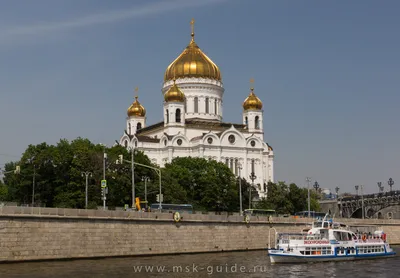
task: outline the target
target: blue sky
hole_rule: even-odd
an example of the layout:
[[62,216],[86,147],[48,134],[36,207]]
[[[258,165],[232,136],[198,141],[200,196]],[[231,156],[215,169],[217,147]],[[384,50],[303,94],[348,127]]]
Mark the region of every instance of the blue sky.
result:
[[389,176],[395,180],[394,188],[399,188],[400,150],[399,108],[400,100],[400,38],[398,34],[400,2],[394,0],[374,1],[369,0],[337,1],[202,0],[162,1],[138,0],[60,0],[12,1],[0,0],[0,166],[10,160],[17,160],[28,145],[44,142],[54,144],[61,138],[74,139],[79,136],[88,138],[93,142],[111,144],[121,136],[125,126],[126,110],[133,99],[133,88],[139,86],[139,98],[147,110],[147,123],[151,124],[162,120],[162,96],[160,91],[166,66],[184,49],[190,39],[190,19],[195,18],[196,41],[203,50],[221,69],[225,88],[224,103],[224,122],[241,122],[241,104],[248,94],[250,78],[255,78],[255,92],[264,103],[264,127],[266,140],[275,150],[275,179],[304,185],[306,175],[318,181],[321,187],[332,189],[339,185],[341,192],[355,192],[354,185],[363,184],[366,192],[376,192],[376,181],[382,181],[386,187]]

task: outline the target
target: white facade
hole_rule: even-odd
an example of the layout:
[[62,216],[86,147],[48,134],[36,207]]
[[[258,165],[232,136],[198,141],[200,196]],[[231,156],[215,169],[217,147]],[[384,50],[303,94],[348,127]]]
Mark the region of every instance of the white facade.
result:
[[[254,184],[258,191],[260,197],[266,197],[266,184],[270,181],[274,182],[273,163],[273,149],[264,141],[263,120],[263,110],[252,109],[242,111],[243,124],[223,123],[223,98],[224,90],[222,82],[218,80],[208,78],[188,77],[182,76],[176,79],[176,84],[186,97],[184,102],[164,102],[163,109],[164,121],[151,125],[147,125],[145,115],[138,116],[134,115],[127,118],[126,129],[119,143],[128,148],[136,148],[142,151],[150,158],[152,162],[162,167],[176,157],[199,157],[216,160],[226,164],[238,176],[240,170],[240,175],[251,183],[250,174],[254,172],[255,177]],[[164,96],[173,84],[172,80],[165,81],[161,90]],[[160,101],[164,100],[160,96]],[[141,128],[137,128],[138,123]]]

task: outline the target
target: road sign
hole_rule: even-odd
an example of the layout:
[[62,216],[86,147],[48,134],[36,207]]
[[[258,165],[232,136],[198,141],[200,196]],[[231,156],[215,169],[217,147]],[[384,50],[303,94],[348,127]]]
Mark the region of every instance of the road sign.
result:
[[106,188],[107,186],[107,181],[105,180],[101,180],[101,186],[102,188]]

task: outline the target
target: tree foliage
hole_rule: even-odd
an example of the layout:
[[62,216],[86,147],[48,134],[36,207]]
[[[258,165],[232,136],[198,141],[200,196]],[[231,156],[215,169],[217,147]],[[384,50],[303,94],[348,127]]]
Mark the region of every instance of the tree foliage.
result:
[[[277,213],[282,214],[293,214],[297,212],[304,211],[308,211],[308,192],[307,188],[299,188],[296,184],[292,183],[288,185],[283,182],[279,182],[277,183],[268,183],[267,187],[268,191],[267,197],[260,200],[257,204],[257,208],[272,209],[276,210]],[[310,211],[319,211],[320,209],[316,193],[311,190],[310,195]]]
[[[99,144],[94,144],[87,139],[78,138],[70,141],[63,139],[53,146],[43,143],[36,145],[29,145],[19,161],[8,162],[5,166],[4,184],[0,182],[0,201],[9,201],[16,202],[21,205],[31,205],[33,201],[35,206],[79,208],[85,208],[85,185],[86,181],[84,172],[90,172],[88,179],[88,208],[95,208],[102,205],[101,192],[101,184],[104,169],[108,188],[107,207],[122,207],[126,204],[132,206],[132,170],[131,165],[132,153],[122,146],[118,145],[108,148]],[[252,199],[258,200],[257,190],[245,179],[238,179],[225,164],[212,160],[207,160],[202,158],[178,157],[167,163],[161,171],[161,184],[164,203],[193,204],[195,210],[220,211],[239,211],[239,188],[241,188],[243,209],[249,208],[250,190]],[[271,208],[276,210],[280,213],[292,213],[307,209],[307,189],[299,188],[294,184],[288,185],[281,182],[265,185],[268,189],[268,197],[252,204],[262,208]],[[154,170],[136,164],[134,168],[135,184],[135,196],[143,200],[147,197],[148,203],[156,203],[156,196],[159,192],[159,174]],[[135,151],[134,162],[157,168],[143,152]],[[318,203],[313,193],[311,204],[312,210],[318,210]],[[17,165],[21,168],[20,174],[13,172]],[[120,154],[123,158],[123,163],[119,162]],[[104,153],[107,154],[104,165]]]

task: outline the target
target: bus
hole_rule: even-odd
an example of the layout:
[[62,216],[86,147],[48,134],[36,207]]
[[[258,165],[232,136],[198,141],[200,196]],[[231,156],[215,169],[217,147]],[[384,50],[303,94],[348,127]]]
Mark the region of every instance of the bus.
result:
[[276,211],[272,209],[245,209],[244,211],[244,215],[255,216],[277,216]]
[[[162,203],[161,206],[161,212],[165,212],[172,213],[176,212],[183,213],[193,213],[193,206],[190,204],[166,204]],[[160,207],[159,209],[160,204],[158,203],[155,203],[151,204],[150,208],[152,212],[156,211],[160,211]]]
[[[325,217],[326,213],[320,212],[310,211],[310,217],[313,218],[319,218],[323,219]],[[308,217],[308,211],[303,211],[295,213],[294,217],[304,218]]]

